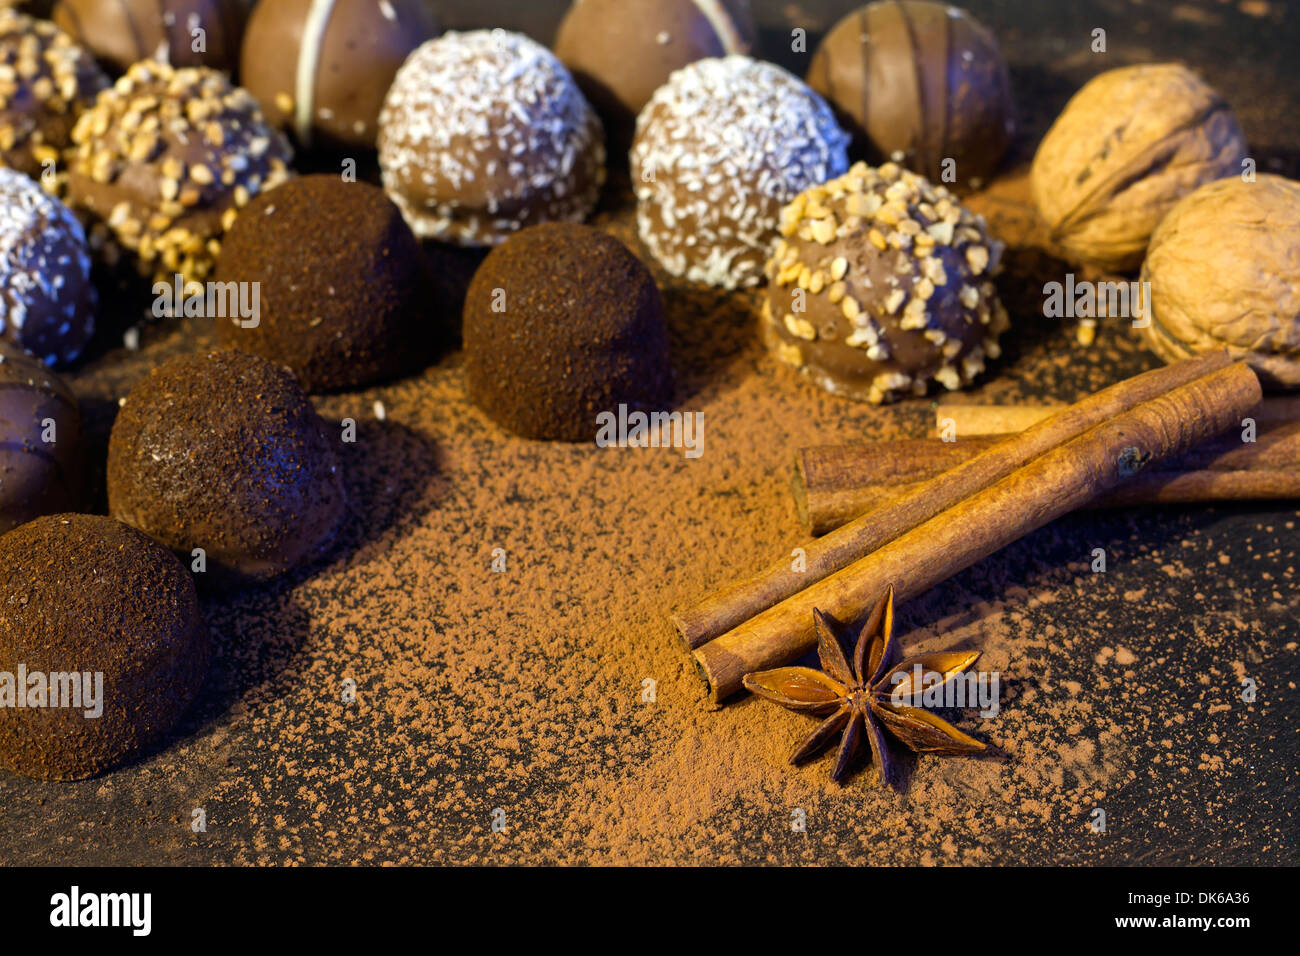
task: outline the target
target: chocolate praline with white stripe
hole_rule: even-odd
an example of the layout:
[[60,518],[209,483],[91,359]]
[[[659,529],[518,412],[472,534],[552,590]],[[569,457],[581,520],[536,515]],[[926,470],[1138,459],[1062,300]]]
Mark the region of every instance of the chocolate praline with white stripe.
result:
[[848,136],[838,126],[827,104],[801,81],[778,66],[742,56],[702,59],[674,73],[640,114],[630,160],[636,196],[639,237],[657,261],[671,275],[728,289],[757,285],[778,227],[780,208],[805,189],[846,171]]
[[604,121],[612,156],[624,162],[634,130],[636,116],[674,71],[702,58],[751,53],[757,43],[757,33],[747,0],[575,0],[558,29],[554,48]]
[[261,0],[249,21],[241,56],[241,83],[256,97],[269,123],[292,133],[302,146],[374,148],[378,130],[378,116],[395,75],[409,54],[441,31],[425,0]]
[[35,182],[15,171],[0,167],[0,337],[27,351],[53,367],[77,360],[93,336],[96,295],[92,284],[90,256],[82,225],[63,203],[43,192]]
[[422,45],[398,71],[380,117],[379,157],[384,186],[417,236],[471,246],[495,246],[525,227],[549,221],[581,221],[595,208],[604,179],[605,142],[600,121],[563,64],[548,50],[523,35],[502,30],[452,32]]

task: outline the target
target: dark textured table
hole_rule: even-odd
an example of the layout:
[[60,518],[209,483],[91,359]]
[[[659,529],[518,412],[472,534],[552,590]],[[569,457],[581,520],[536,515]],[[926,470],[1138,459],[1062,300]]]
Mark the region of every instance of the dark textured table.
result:
[[[205,694],[177,733],[153,753],[92,781],[54,785],[0,773],[0,859],[7,863],[493,862],[1300,863],[1296,842],[1300,512],[1288,505],[1141,509],[1067,516],[901,608],[899,628],[914,643],[977,645],[1004,675],[1002,715],[978,730],[998,746],[988,761],[920,760],[908,797],[881,795],[867,770],[842,790],[825,782],[824,764],[788,770],[782,755],[805,726],[797,716],[747,700],[709,713],[698,682],[663,621],[663,610],[766,564],[801,539],[785,486],[796,445],[923,433],[932,415],[928,399],[875,410],[818,394],[761,353],[748,297],[709,296],[666,282],[681,406],[707,413],[709,450],[699,463],[522,442],[501,434],[464,401],[458,353],[410,381],[317,401],[326,419],[362,419],[362,443],[345,457],[353,516],[332,558],[263,590],[204,600],[218,650]],[[1200,70],[1232,103],[1262,169],[1300,179],[1300,12],[1274,0],[1052,2],[969,0],[968,8],[996,31],[1010,62],[1023,128],[1008,166],[1008,183],[1066,100],[1088,77],[1113,66],[1177,58]],[[1040,318],[1029,256],[1004,293],[1018,323],[972,401],[1069,401],[1156,363],[1124,329],[1103,327],[1093,349],[1076,346],[1072,329]],[[100,453],[119,398],[153,364],[209,340],[207,329],[149,327],[140,352],[109,347],[73,376]],[[763,54],[802,74],[806,58],[789,50],[792,25],[816,38],[854,3],[759,3]],[[451,27],[504,26],[550,41],[563,3],[445,0]],[[979,200],[996,226],[1030,215],[1013,183]],[[598,220],[635,247],[625,198],[613,193]],[[487,565],[501,543],[517,571],[493,577]],[[339,703],[338,684],[355,678],[361,703]],[[1106,55],[1089,52],[1090,33],[1107,30]],[[1093,548],[1108,552],[1107,573],[1090,573]],[[1090,829],[1094,808],[1106,810],[1106,833]],[[806,832],[789,827],[792,808],[807,816]],[[644,680],[657,681],[657,702],[643,700]],[[1253,703],[1241,700],[1243,680],[1258,686]],[[206,813],[207,831],[192,830],[196,807]]]

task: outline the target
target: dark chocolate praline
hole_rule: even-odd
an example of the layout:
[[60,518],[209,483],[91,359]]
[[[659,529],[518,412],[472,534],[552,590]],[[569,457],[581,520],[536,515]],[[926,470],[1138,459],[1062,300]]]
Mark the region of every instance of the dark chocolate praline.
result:
[[176,357],[157,368],[131,390],[113,426],[109,446],[107,479],[110,514],[158,539],[193,567],[193,550],[203,548],[207,579],[220,586],[267,580],[317,557],[328,547],[345,511],[344,491],[333,437],[290,372],[260,357],[229,349]]
[[1008,71],[994,34],[962,8],[929,0],[878,0],[842,18],[824,37],[814,55],[805,79],[832,104],[843,126],[855,137],[855,148],[873,162],[893,160],[937,183],[965,192],[977,188],[993,174],[1014,133],[1014,114]]
[[377,187],[361,182],[344,182],[335,174],[299,177],[253,200],[242,212],[225,238],[216,274],[218,282],[258,283],[260,311],[256,325],[238,316],[217,320],[219,344],[254,353],[289,367],[309,392],[360,386],[415,370],[429,361],[436,330],[449,324],[434,301],[425,256],[395,204]]
[[495,421],[526,438],[576,441],[593,441],[598,431],[597,415],[626,404],[629,410],[662,410],[671,397],[672,377],[662,301],[650,271],[620,241],[596,228],[559,222],[526,229],[491,252],[471,281],[464,310],[464,339],[469,397]]
[[74,510],[80,501],[79,467],[80,411],[77,399],[66,384],[40,362],[6,342],[0,340],[0,534],[44,514]]
[[[209,664],[209,636],[200,614],[193,579],[173,555],[144,534],[108,517],[61,513],[40,518],[0,535],[0,705],[0,766],[31,777],[50,780],[78,780],[106,770],[156,743],[172,728],[197,696]],[[77,698],[67,680],[52,675],[80,676]],[[17,707],[16,693],[25,693],[27,706]],[[31,706],[38,699],[44,684],[44,705]]]

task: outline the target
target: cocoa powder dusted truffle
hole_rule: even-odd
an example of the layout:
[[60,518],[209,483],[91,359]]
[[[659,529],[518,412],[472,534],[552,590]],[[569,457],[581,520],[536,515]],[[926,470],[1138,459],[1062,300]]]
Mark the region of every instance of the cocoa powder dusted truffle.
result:
[[[100,773],[146,750],[164,737],[196,699],[208,667],[211,643],[200,613],[193,580],[177,559],[149,537],[112,519],[82,514],[60,514],[37,519],[0,536],[0,679],[0,767],[43,780],[77,780]],[[23,707],[16,706],[19,692],[25,696]]]
[[57,0],[52,13],[53,21],[117,72],[123,72],[138,60],[153,59],[178,67],[203,66],[230,72],[237,66],[240,42],[249,4],[245,0],[63,0]]
[[594,209],[603,182],[605,153],[600,122],[564,66],[547,50],[523,35],[495,30],[447,34],[420,47],[399,70],[380,116],[379,156],[384,185],[417,236],[468,245],[496,245],[526,226],[548,221],[578,221]]
[[209,275],[219,253],[221,239],[241,209],[254,196],[287,180],[291,151],[284,135],[267,127],[252,95],[232,85],[223,73],[204,68],[175,69],[165,64],[145,60],[132,66],[80,119],[72,134],[74,147],[68,154],[68,203],[91,218],[90,241],[112,261],[121,248],[129,252],[142,275],[169,282],[178,273],[188,281],[201,281]]
[[998,336],[1009,324],[991,277],[998,271],[1002,245],[988,236],[982,218],[974,216],[945,189],[892,163],[876,169],[857,163],[847,175],[803,192],[782,213],[781,236],[767,265],[769,284],[762,310],[763,337],[772,353],[828,392],[874,403],[925,393],[932,380],[953,391],[970,382],[984,369],[984,359],[999,356]]
[[547,224],[525,230],[488,255],[470,285],[463,316],[467,383],[470,398],[496,422],[527,438],[576,441],[593,440],[598,430],[597,416],[604,411],[617,412],[620,404],[645,411],[663,409],[671,397],[671,372],[662,303],[657,286],[646,267],[617,239],[599,230],[576,224]]
[[60,151],[68,146],[72,129],[81,112],[109,82],[91,56],[52,24],[0,8],[0,163],[34,177],[41,175],[46,164],[57,164]]
[[752,52],[757,34],[747,0],[575,0],[558,29],[555,44],[556,55],[564,62],[604,121],[611,155],[623,161],[632,138],[636,117],[656,90],[667,81],[672,72],[700,59]]
[[91,280],[91,262],[82,226],[61,201],[45,194],[35,182],[12,170],[0,168],[0,338],[24,349],[51,366],[66,364],[78,359],[93,336],[96,295]]
[[1249,363],[1266,387],[1300,389],[1300,183],[1270,174],[1261,174],[1250,183],[1235,176],[1204,185],[1177,203],[1154,231],[1140,275],[1151,291],[1144,336],[1150,348],[1168,362],[1226,348],[1231,356]]
[[265,359],[236,351],[212,351],[174,358],[154,370],[131,390],[114,424],[109,443],[107,480],[110,514],[147,533],[191,563],[194,549],[204,549],[207,577],[221,585],[270,579],[323,553],[331,541],[346,508],[333,438],[292,375]]
[[258,100],[270,124],[293,132],[301,145],[374,148],[380,110],[397,71],[410,53],[440,31],[425,0],[260,0],[250,19],[242,50],[241,82]]
[[225,240],[215,279],[221,282],[257,283],[261,310],[257,324],[247,327],[239,316],[218,323],[218,340],[222,345],[251,352],[288,366],[309,392],[358,386],[411,371],[428,362],[436,330],[446,324],[434,301],[423,253],[398,210],[381,189],[362,182],[348,183],[333,174],[300,177],[250,202]]
[[1204,183],[1241,173],[1247,146],[1237,121],[1223,98],[1192,71],[1178,64],[1155,64],[1113,69],[1090,80],[1070,101],[1040,143],[1031,168],[1033,200],[1054,241],[1071,261],[1121,272],[1139,267],[1152,232],[1177,201]]
[[[951,182],[963,188],[978,188],[993,172],[1015,133],[1009,75],[994,34],[963,9],[926,0],[882,0],[863,7],[840,20],[823,39],[812,60],[807,77],[808,84],[828,99],[848,128],[875,161],[894,160],[936,182]],[[951,160],[952,179],[944,179],[946,161]]]
[[80,411],[76,398],[66,384],[36,360],[0,340],[0,534],[43,514],[76,510],[80,493],[79,470]]
[[780,208],[802,190],[846,171],[848,138],[837,125],[827,104],[799,80],[778,66],[740,56],[700,60],[674,73],[667,84],[657,91],[639,117],[631,158],[639,235],[649,251],[670,275],[729,289],[757,284],[778,225]]

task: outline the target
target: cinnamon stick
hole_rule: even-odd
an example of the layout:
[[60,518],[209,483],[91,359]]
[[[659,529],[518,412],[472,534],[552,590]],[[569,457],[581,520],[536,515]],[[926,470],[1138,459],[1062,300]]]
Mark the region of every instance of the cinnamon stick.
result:
[[[943,438],[946,430],[951,430],[951,438],[962,439],[981,436],[1001,436],[1021,431],[1039,422],[1060,410],[1060,406],[979,405],[953,403],[936,405],[934,435]],[[1264,398],[1254,416],[1260,428],[1300,420],[1300,396]]]
[[[1126,410],[1021,466],[1006,476],[920,524],[862,558],[752,618],[693,653],[716,702],[740,690],[743,674],[790,663],[815,646],[812,611],[815,607],[845,621],[855,619],[892,583],[899,601],[915,596],[1030,532],[1083,505],[1149,467],[1151,463],[1181,453],[1239,423],[1261,399],[1258,379],[1243,362],[1207,374]],[[1014,446],[1014,442],[1003,441],[972,462]]]
[[724,589],[692,607],[674,612],[669,618],[689,648],[696,649],[912,529],[969,496],[994,484],[1025,464],[1115,416],[1231,363],[1225,351],[1194,357],[1138,375],[1065,408],[1019,434],[1007,438],[978,455],[894,500],[887,508],[876,508],[806,546],[804,569],[795,571],[786,558],[755,576]]
[[[949,442],[936,439],[915,439],[842,446],[814,446],[797,452],[792,488],[799,518],[814,536],[825,534],[866,512],[911,490],[919,483],[957,465],[995,444],[998,438],[978,437]],[[1259,430],[1254,443],[1243,443],[1237,429],[1203,444],[1185,454],[1153,466],[1150,472],[1093,501],[1088,507],[1101,508],[1151,504],[1300,498],[1300,420],[1278,423],[1261,412],[1271,403],[1266,399],[1257,415]]]

